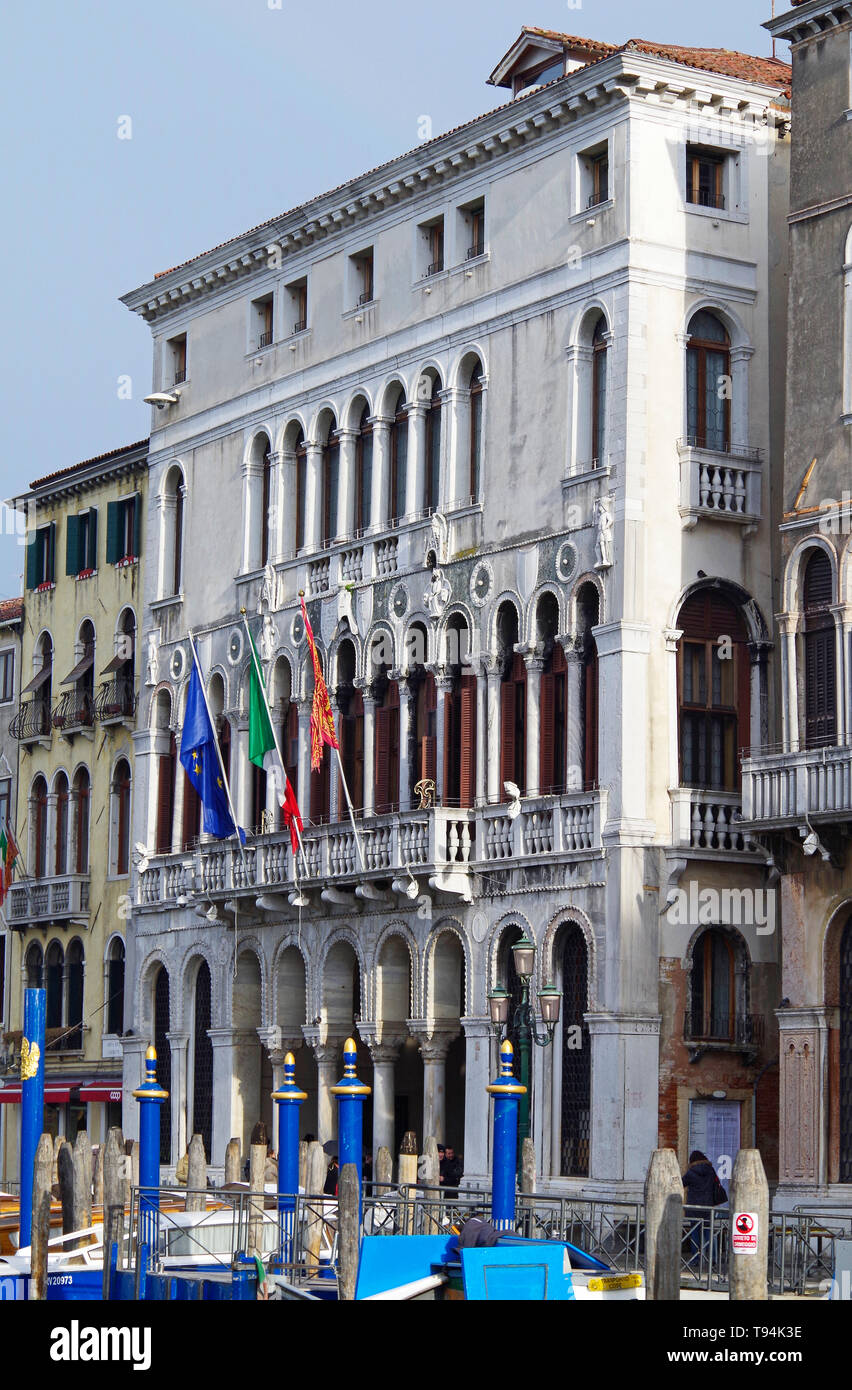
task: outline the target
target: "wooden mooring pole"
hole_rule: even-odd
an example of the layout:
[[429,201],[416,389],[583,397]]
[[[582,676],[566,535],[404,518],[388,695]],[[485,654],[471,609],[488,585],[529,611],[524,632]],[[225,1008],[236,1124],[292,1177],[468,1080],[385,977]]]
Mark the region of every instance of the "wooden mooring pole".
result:
[[683,1185],[676,1155],[673,1149],[656,1149],[651,1157],[646,1177],[644,1194],[645,1208],[645,1278],[647,1299],[657,1301],[676,1301],[680,1299],[680,1263],[683,1228]]
[[769,1195],[767,1179],[758,1149],[740,1149],[736,1157],[730,1186],[729,1203],[731,1213],[729,1295],[730,1300],[766,1301],[768,1297],[768,1251]]
[[341,1301],[354,1301],[359,1258],[360,1216],[359,1185],[357,1167],[353,1164],[346,1164],[340,1171],[338,1187],[339,1276],[338,1281],[339,1297]]
[[38,1143],[34,1161],[32,1215],[30,1238],[31,1244],[31,1270],[28,1298],[32,1301],[42,1301],[46,1299],[48,1259],[48,1244],[50,1237],[50,1215],[54,1154],[54,1147],[51,1135],[42,1133]]

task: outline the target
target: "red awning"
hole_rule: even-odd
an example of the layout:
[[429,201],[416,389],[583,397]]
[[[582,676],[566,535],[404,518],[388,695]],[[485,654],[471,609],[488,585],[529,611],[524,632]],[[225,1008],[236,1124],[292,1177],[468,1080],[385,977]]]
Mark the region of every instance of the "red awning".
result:
[[122,1102],[122,1086],[120,1081],[112,1083],[101,1083],[82,1086],[80,1090],[80,1100],[91,1102]]
[[[71,1088],[70,1084],[66,1085],[55,1085],[45,1085],[44,1096],[45,1103],[60,1104],[68,1102],[70,1098]],[[18,1086],[6,1086],[0,1089],[0,1103],[21,1103],[22,1087]]]

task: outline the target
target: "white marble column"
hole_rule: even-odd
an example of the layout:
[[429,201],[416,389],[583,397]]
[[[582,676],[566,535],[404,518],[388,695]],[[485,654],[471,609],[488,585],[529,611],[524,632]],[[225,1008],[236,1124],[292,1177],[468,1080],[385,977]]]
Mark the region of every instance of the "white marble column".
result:
[[655,1015],[631,1015],[600,1012],[584,1015],[590,1031],[591,1057],[591,1109],[590,1176],[592,1180],[643,1183],[651,1153],[657,1146],[659,1094],[659,1047],[660,1017]]
[[122,1131],[125,1139],[139,1139],[139,1103],[133,1096],[133,1091],[138,1089],[145,1077],[145,1062],[146,1052],[151,1040],[147,1033],[140,1033],[130,1036],[123,1036],[120,1040],[123,1055],[122,1074]]
[[175,1032],[169,1031],[166,1035],[170,1045],[171,1057],[171,1083],[170,1090],[172,1150],[172,1161],[176,1163],[186,1150],[189,1140],[187,1106],[187,1062],[188,1032]]
[[[342,800],[345,808],[345,799],[340,784],[339,767],[335,750],[329,749],[327,755],[330,759],[329,778],[329,823],[334,824],[341,819],[340,807]],[[335,729],[340,733],[340,708],[330,694],[329,702],[331,706]]]
[[174,535],[177,507],[177,493],[170,490],[160,494],[157,500],[157,510],[159,514],[159,532],[157,566],[157,587],[156,592],[158,597],[170,597],[173,589]]
[[683,630],[665,628],[663,634],[665,643],[668,696],[668,738],[667,742],[668,780],[668,789],[678,788],[680,780],[679,759],[679,708],[677,655],[679,642],[683,635]]
[[489,803],[494,804],[500,802],[502,789],[500,782],[500,715],[501,665],[497,657],[487,657],[485,661],[487,684],[487,743],[488,749],[487,794]]
[[470,402],[468,392],[457,388],[446,388],[439,393],[442,404],[441,474],[440,478],[439,507],[444,512],[457,501],[465,501],[469,495],[468,475],[469,471],[469,450],[464,450],[460,447],[464,434],[463,408]]
[[307,474],[305,508],[305,547],[309,550],[316,550],[320,548],[322,540],[322,464],[323,444],[311,441],[306,445],[306,470]]
[[373,1064],[373,1154],[374,1162],[379,1149],[384,1146],[394,1155],[395,1089],[395,1064],[400,1049],[405,1039],[405,1034],[400,1031],[393,1031],[381,1024],[359,1024],[358,1031],[369,1048]]
[[260,538],[262,522],[261,516],[263,484],[263,459],[249,457],[243,461],[242,472],[244,503],[244,518],[242,572],[250,572],[258,568],[260,563]]
[[434,671],[436,682],[436,696],[437,700],[436,717],[436,804],[440,804],[445,791],[446,710],[446,697],[452,691],[453,683],[452,677],[441,666],[435,666]]
[[564,644],[567,669],[566,684],[566,789],[570,792],[583,791],[585,755],[582,711],[584,670],[584,657],[582,648],[569,638]]
[[471,1180],[477,1183],[487,1181],[490,1169],[489,1151],[490,1147],[490,1121],[489,1096],[486,1089],[491,1080],[493,1034],[489,1019],[481,1017],[462,1017],[461,1022],[465,1037],[465,1123],[463,1148],[465,1186]]
[[457,1028],[443,1028],[433,1027],[431,1033],[427,1033],[428,1023],[411,1020],[408,1030],[418,1036],[418,1044],[424,1066],[424,1101],[421,1149],[429,1137],[433,1137],[440,1143],[445,1141],[446,1111],[446,1059],[450,1044],[458,1032]]
[[783,739],[785,752],[797,752],[799,748],[799,725],[797,671],[797,644],[796,637],[798,622],[798,614],[778,614],[777,620],[781,642]]
[[392,416],[376,415],[368,419],[373,429],[373,466],[371,508],[371,529],[382,529],[389,517],[390,507],[390,431]]
[[534,654],[525,655],[527,695],[526,702],[526,793],[528,797],[538,796],[540,791],[540,699],[541,679],[544,666],[544,659]]
[[339,441],[339,478],[338,487],[337,538],[351,537],[354,533],[356,470],[356,443],[359,432],[346,428],[338,430],[336,436]]
[[370,687],[365,687],[363,691],[364,723],[364,767],[363,780],[364,784],[363,811],[364,816],[374,815],[375,799],[375,720],[376,701]]
[[296,553],[296,511],[295,502],[297,487],[296,479],[297,457],[294,450],[284,450],[272,455],[275,461],[275,487],[274,491],[275,505],[275,549],[270,551],[278,561],[286,557]]
[[212,1153],[209,1157],[212,1166],[224,1165],[225,1151],[230,1138],[236,1135],[242,1141],[241,1123],[235,1128],[236,1118],[233,1106],[233,1089],[235,1070],[235,1040],[237,1036],[232,1028],[209,1028],[208,1033],[213,1049],[213,1086]]
[[321,1144],[338,1137],[337,1103],[331,1089],[343,1075],[343,1062],[342,1053],[344,1038],[329,1037],[325,1043],[312,1043],[306,1030],[306,1039],[312,1047],[316,1061],[318,1081],[317,1088],[317,1137]]
[[730,349],[731,381],[731,444],[734,449],[750,447],[749,428],[748,362],[755,352],[754,346],[742,345]]
[[409,406],[408,423],[408,444],[407,473],[405,499],[405,514],[410,515],[421,511],[425,504],[425,446],[426,440],[425,421],[428,405],[415,402]]

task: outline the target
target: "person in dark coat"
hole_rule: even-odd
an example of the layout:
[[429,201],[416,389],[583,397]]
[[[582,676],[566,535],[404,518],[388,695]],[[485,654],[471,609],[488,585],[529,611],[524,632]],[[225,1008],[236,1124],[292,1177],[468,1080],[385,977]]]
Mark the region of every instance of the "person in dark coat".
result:
[[709,1215],[706,1209],[727,1202],[727,1196],[712,1164],[704,1153],[696,1150],[690,1154],[688,1167],[682,1178],[685,1192],[684,1216],[690,1221],[689,1240],[693,1252],[689,1263],[698,1256],[701,1245],[707,1250],[709,1242]]
[[444,1188],[457,1189],[462,1180],[463,1168],[462,1160],[456,1156],[452,1145],[446,1145],[445,1154],[440,1165],[440,1183]]
[[323,1189],[325,1195],[334,1196],[338,1196],[339,1166],[339,1155],[334,1155],[329,1166]]

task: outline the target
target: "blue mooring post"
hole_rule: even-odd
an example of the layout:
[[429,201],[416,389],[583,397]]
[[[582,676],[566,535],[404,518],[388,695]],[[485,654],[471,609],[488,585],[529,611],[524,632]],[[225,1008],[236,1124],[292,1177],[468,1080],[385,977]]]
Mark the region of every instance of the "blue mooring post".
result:
[[21,1247],[29,1246],[31,1242],[34,1165],[36,1151],[44,1125],[44,1062],[46,1006],[46,990],[38,988],[29,988],[25,990],[24,1025],[21,1046],[21,1079],[22,1085],[21,1112],[20,1179],[20,1225],[19,1242]]
[[140,1251],[140,1268],[147,1274],[148,1259],[156,1258],[158,1242],[158,1221],[160,1174],[160,1107],[169,1095],[161,1086],[156,1075],[156,1049],[152,1044],[146,1051],[146,1076],[139,1088],[132,1093],[140,1105],[139,1221],[138,1236]]
[[341,1170],[348,1164],[356,1165],[360,1198],[362,1191],[363,1113],[364,1099],[372,1089],[360,1082],[356,1075],[356,1043],[350,1038],[344,1043],[344,1076],[330,1091],[338,1100],[339,1165]]
[[287,1052],[284,1061],[284,1079],[280,1089],[271,1094],[278,1107],[278,1190],[279,1236],[282,1260],[286,1265],[294,1262],[294,1227],[295,1195],[298,1191],[299,1169],[299,1113],[301,1105],[308,1096],[295,1084],[295,1061],[293,1053]]
[[496,1229],[511,1230],[515,1224],[516,1173],[519,1098],[527,1091],[513,1076],[514,1053],[512,1043],[507,1040],[502,1043],[500,1051],[500,1074],[487,1090],[494,1098],[492,1178],[492,1222]]

